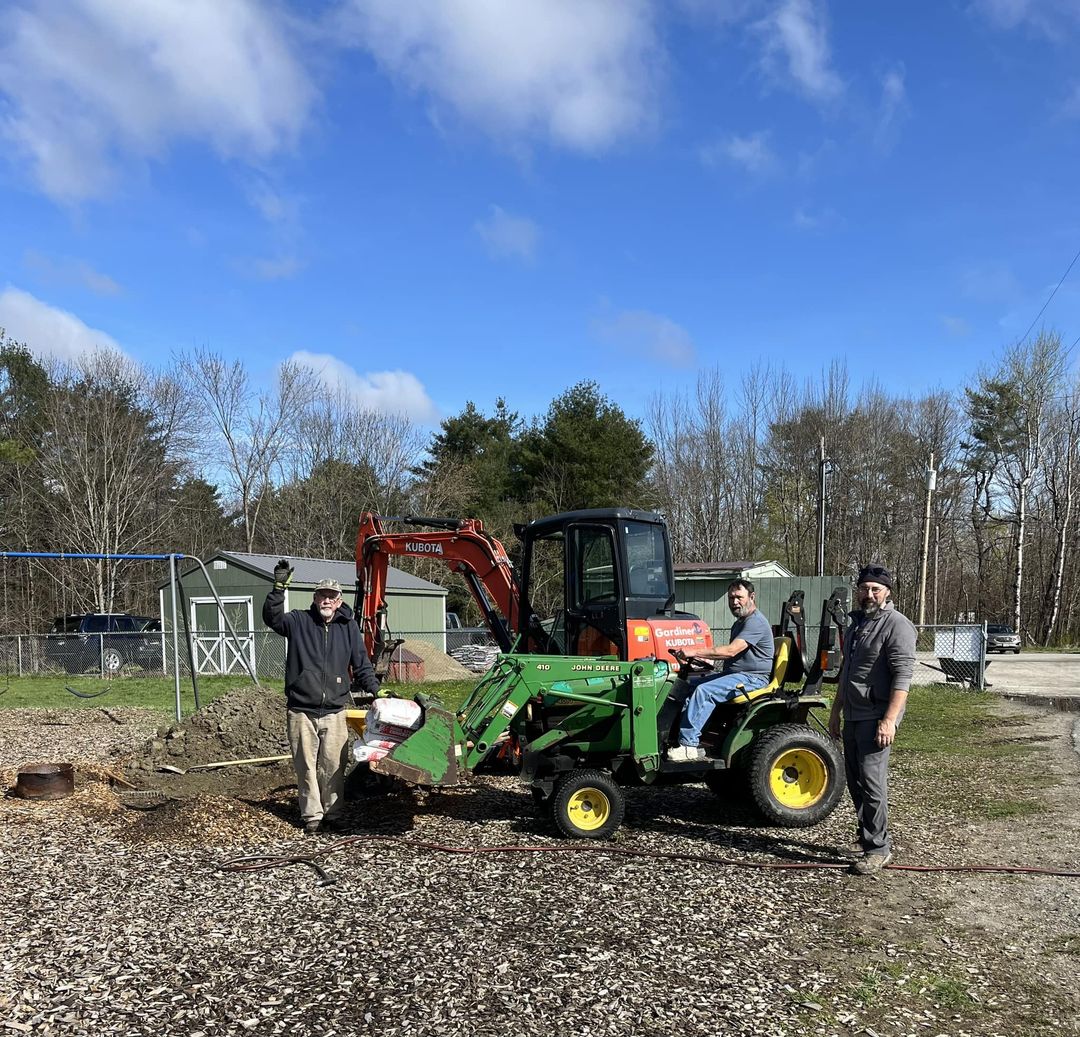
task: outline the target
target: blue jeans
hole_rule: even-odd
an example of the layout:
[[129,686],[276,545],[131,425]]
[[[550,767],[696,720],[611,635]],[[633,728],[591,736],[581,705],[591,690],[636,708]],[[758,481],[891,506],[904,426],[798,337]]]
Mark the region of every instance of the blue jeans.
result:
[[764,687],[770,680],[769,675],[754,673],[731,673],[707,677],[694,687],[683,708],[678,741],[681,746],[698,747],[702,730],[709,719],[714,709],[719,703],[730,701],[739,694],[737,686],[742,685],[748,692]]

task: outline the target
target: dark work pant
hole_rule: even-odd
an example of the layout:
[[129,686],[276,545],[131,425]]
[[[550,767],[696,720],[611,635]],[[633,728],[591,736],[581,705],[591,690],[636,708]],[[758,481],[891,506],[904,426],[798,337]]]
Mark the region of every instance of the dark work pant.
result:
[[888,765],[891,747],[880,748],[876,745],[877,719],[852,721],[846,719],[843,726],[843,741],[847,786],[853,802],[858,821],[858,837],[865,852],[877,854],[891,854],[891,843],[888,828]]

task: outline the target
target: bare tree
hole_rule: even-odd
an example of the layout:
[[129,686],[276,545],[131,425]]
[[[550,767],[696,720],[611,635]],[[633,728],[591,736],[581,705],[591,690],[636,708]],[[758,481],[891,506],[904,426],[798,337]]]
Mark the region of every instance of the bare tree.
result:
[[180,358],[177,365],[214,433],[203,441],[201,461],[208,478],[225,484],[226,491],[234,500],[243,528],[246,550],[251,551],[256,538],[260,510],[268,496],[275,475],[285,463],[287,453],[295,442],[296,420],[311,400],[316,385],[312,373],[288,361],[278,368],[277,384],[272,391],[256,391],[241,360],[227,361],[220,355],[202,349]]

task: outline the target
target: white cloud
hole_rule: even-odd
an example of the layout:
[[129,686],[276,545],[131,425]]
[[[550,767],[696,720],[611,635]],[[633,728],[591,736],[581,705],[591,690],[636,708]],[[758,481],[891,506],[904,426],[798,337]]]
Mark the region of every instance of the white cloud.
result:
[[70,360],[99,349],[122,352],[118,342],[105,332],[90,327],[72,313],[48,305],[27,292],[8,285],[0,295],[0,327],[6,329],[8,338],[25,344],[35,356]]
[[593,322],[593,334],[606,341],[674,367],[685,368],[692,367],[696,360],[696,350],[692,338],[687,330],[677,323],[664,316],[643,310],[625,310],[608,317],[598,318]]
[[1052,39],[1060,39],[1080,22],[1080,9],[1074,0],[973,0],[971,8],[984,17],[997,29],[1010,30],[1022,27],[1029,28]]
[[1072,91],[1062,106],[1061,113],[1065,118],[1080,118],[1080,82],[1072,86]]
[[805,232],[822,232],[845,226],[845,220],[831,206],[816,211],[803,207],[798,207],[795,212],[792,221],[795,228]]
[[0,130],[46,194],[58,200],[75,201],[107,193],[124,160],[159,158],[177,138],[207,141],[224,157],[260,159],[292,143],[303,127],[316,94],[293,50],[295,39],[275,17],[276,6],[249,0],[186,0],[181,4],[142,0],[57,0],[35,5],[17,0],[0,17],[0,84],[8,99]]
[[955,337],[965,337],[969,335],[971,331],[970,323],[963,318],[951,315],[942,315],[941,320],[944,327],[949,334]]
[[905,67],[900,63],[882,76],[882,94],[874,137],[876,145],[881,152],[888,152],[894,147],[898,137],[900,127],[909,115],[910,109],[907,99],[905,81]]
[[752,173],[761,174],[773,171],[778,165],[777,158],[770,145],[770,135],[768,131],[760,131],[745,136],[733,135],[720,142],[708,146],[702,149],[701,154],[702,160],[708,165],[715,165],[724,160],[735,163]]
[[498,258],[515,258],[530,262],[534,258],[540,235],[539,227],[532,221],[526,218],[511,215],[497,205],[492,205],[490,215],[485,219],[474,223],[474,229],[484,242],[491,256]]
[[360,374],[343,361],[331,355],[297,351],[289,358],[293,362],[314,372],[325,386],[333,391],[345,391],[359,406],[382,413],[403,414],[420,423],[429,423],[438,419],[438,411],[422,384],[413,374],[400,370]]
[[351,0],[346,31],[393,77],[497,137],[519,138],[540,135],[569,148],[595,152],[653,122],[663,54],[653,25],[654,7],[648,0],[452,0],[404,3],[399,0]]
[[832,68],[826,18],[823,8],[813,0],[782,0],[772,12],[756,24],[756,29],[763,38],[765,48],[763,63],[770,75],[781,79],[780,65],[784,68],[799,90],[813,100],[824,102],[836,100],[842,93],[845,86]]
[[273,258],[257,258],[239,265],[241,272],[258,280],[267,281],[287,280],[294,277],[303,270],[306,264],[296,256],[284,255]]
[[55,260],[35,250],[28,250],[24,257],[24,265],[51,283],[77,284],[98,295],[107,296],[115,296],[121,294],[124,289],[111,277],[98,271],[85,261],[66,259]]

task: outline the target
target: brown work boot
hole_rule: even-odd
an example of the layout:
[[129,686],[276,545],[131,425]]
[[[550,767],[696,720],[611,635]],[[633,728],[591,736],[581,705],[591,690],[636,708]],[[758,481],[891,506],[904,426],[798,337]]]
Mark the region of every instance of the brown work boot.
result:
[[879,874],[892,860],[892,853],[864,853],[864,855],[853,864],[851,869],[852,873],[863,876],[871,876]]
[[840,854],[853,860],[857,860],[865,856],[866,851],[859,838],[841,847]]
[[321,821],[317,820],[311,820],[304,823],[303,828],[304,836],[311,837],[315,836],[320,833]]

